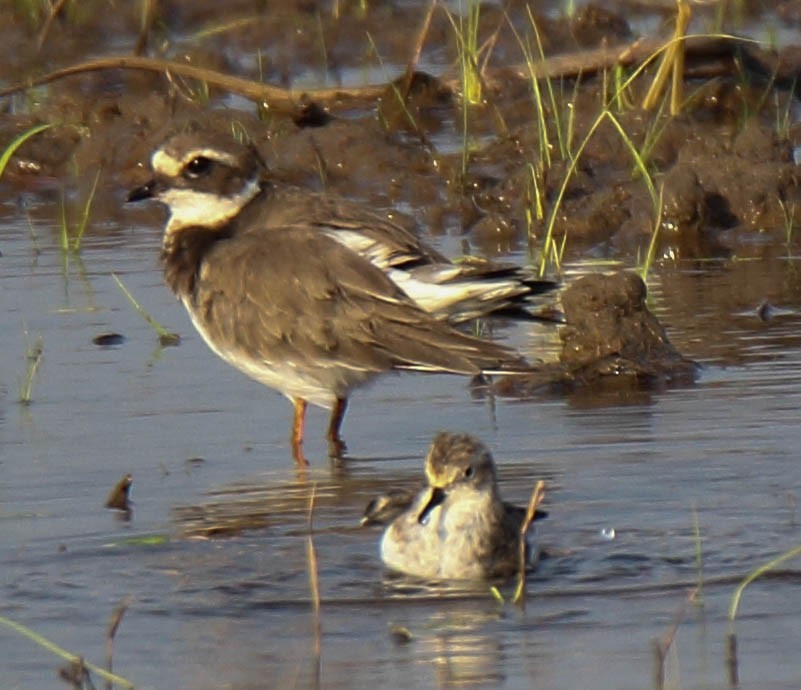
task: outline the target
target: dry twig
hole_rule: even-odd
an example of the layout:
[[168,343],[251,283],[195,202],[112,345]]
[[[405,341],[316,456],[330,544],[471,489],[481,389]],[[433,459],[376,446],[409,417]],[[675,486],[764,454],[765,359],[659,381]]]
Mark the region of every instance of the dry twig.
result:
[[542,480],[538,480],[533,491],[530,499],[525,517],[521,525],[519,539],[519,561],[518,584],[513,599],[513,603],[518,604],[525,610],[526,578],[526,573],[528,560],[526,535],[531,525],[534,520],[537,509],[544,499],[545,491],[545,482]]

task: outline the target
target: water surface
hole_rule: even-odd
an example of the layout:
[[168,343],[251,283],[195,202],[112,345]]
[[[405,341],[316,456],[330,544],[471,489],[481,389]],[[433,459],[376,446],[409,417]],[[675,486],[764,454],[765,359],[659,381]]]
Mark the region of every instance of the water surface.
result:
[[[311,687],[420,687],[475,685],[509,688],[641,688],[653,685],[653,639],[666,634],[700,574],[704,585],[697,604],[686,608],[667,659],[669,688],[729,688],[724,651],[728,602],[738,581],[755,566],[799,543],[801,352],[799,345],[799,263],[787,257],[660,269],[649,277],[654,307],[680,350],[705,364],[697,385],[659,391],[549,396],[523,401],[475,399],[462,378],[418,375],[388,376],[355,395],[344,428],[352,459],[332,466],[324,454],[325,412],[310,412],[307,452],[314,465],[304,477],[293,468],[288,448],[290,406],[281,396],[245,378],[209,352],[162,281],[157,262],[159,230],[122,223],[88,239],[80,254],[65,262],[54,226],[37,222],[34,243],[26,220],[4,220],[0,290],[5,308],[0,313],[0,535],[0,613],[102,665],[107,620],[120,601],[132,597],[115,644],[115,670],[143,688]],[[524,504],[537,478],[547,479],[549,517],[539,529],[548,556],[530,578],[526,612],[498,603],[485,588],[426,587],[391,576],[380,565],[377,548],[380,531],[358,527],[363,506],[378,492],[419,481],[425,448],[437,429],[468,430],[484,439],[496,454],[504,497]],[[780,574],[747,588],[737,624],[741,688],[796,688],[801,677],[797,656],[801,614],[798,563],[788,562]],[[0,626],[0,678],[4,687],[64,687],[55,675],[60,660]],[[322,607],[321,666],[315,660],[306,550],[308,501],[312,491]],[[264,527],[212,540],[197,537],[197,515],[264,513]],[[183,337],[180,347],[162,349],[111,278],[116,272],[146,309]],[[17,381],[24,376],[25,330],[30,341],[41,336],[44,354],[29,407],[17,403]],[[134,516],[128,522],[102,507],[107,492],[128,471],[133,475]],[[543,343],[555,336],[512,325],[501,336],[519,348],[554,355]],[[110,330],[126,336],[121,346],[99,349],[91,338]],[[768,323],[755,313],[764,298],[780,309]],[[701,536],[701,571],[696,556],[695,523]],[[411,639],[399,641],[392,626],[405,627]]]

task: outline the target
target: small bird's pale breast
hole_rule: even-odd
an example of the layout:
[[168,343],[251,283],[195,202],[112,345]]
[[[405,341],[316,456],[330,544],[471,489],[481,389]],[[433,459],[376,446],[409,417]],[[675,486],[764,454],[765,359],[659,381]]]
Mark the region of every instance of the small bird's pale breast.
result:
[[458,495],[449,497],[441,504],[430,510],[423,521],[419,521],[419,515],[429,496],[430,488],[423,491],[408,512],[400,517],[386,530],[381,543],[381,555],[386,565],[395,570],[419,577],[437,579],[483,579],[512,573],[516,570],[518,543],[515,531],[507,529],[503,522],[503,508],[489,492],[462,492]]

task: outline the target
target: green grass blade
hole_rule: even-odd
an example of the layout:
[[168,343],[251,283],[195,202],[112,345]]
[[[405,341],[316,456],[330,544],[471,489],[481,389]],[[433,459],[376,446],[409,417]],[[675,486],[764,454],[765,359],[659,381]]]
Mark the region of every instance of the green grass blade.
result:
[[37,134],[50,128],[55,125],[52,123],[45,123],[33,127],[17,136],[3,151],[0,157],[0,176],[1,178],[10,160],[20,146],[26,141]]
[[[552,121],[556,131],[556,137],[560,152],[561,159],[565,160],[569,157],[569,153],[565,138],[563,134],[560,114],[562,109],[560,108],[556,98],[552,79],[546,77],[545,82],[551,107],[551,111],[553,114]],[[546,58],[539,30],[531,9],[529,4],[527,10],[529,21],[533,31],[541,64],[546,64]]]
[[629,150],[637,168],[643,177],[651,199],[653,208],[657,207],[659,203],[659,196],[656,191],[653,181],[642,156],[625,130],[617,118],[608,110],[604,113],[617,130],[622,140]]
[[732,596],[728,614],[730,625],[734,624],[741,597],[746,587],[755,580],[776,567],[785,561],[801,555],[801,546],[797,546],[758,567],[746,576],[738,586]]
[[85,202],[80,222],[75,236],[73,239],[72,249],[76,252],[80,251],[81,242],[87,226],[92,205],[98,185],[101,170],[98,169],[90,192]]
[[608,111],[603,111],[593,123],[576,151],[575,155],[570,160],[570,164],[566,171],[550,214],[540,258],[539,275],[544,276],[546,269],[549,255],[553,254],[557,258],[559,253],[553,247],[553,234],[556,221],[568,185],[575,171],[584,149],[597,129],[602,123]]
[[654,221],[654,225],[647,253],[643,264],[638,269],[638,273],[643,281],[647,284],[647,277],[651,267],[656,258],[657,243],[662,221],[664,185],[661,185],[659,193],[658,205],[655,214]]

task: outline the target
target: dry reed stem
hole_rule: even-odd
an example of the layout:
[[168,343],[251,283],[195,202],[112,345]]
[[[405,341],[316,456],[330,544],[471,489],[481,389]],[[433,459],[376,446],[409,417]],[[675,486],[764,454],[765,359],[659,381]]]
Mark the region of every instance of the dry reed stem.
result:
[[386,85],[367,86],[354,89],[329,88],[294,91],[196,66],[162,59],[136,56],[113,56],[79,63],[47,74],[31,80],[27,83],[0,90],[0,96],[9,95],[18,91],[52,82],[70,76],[111,69],[133,69],[165,73],[198,80],[256,102],[264,102],[277,110],[292,110],[300,101],[302,97],[323,102],[334,101],[341,97],[352,100],[363,99],[372,102],[385,92]]
[[[114,638],[124,615],[133,600],[133,596],[126,596],[113,612],[109,620],[106,639],[106,667],[109,673],[113,673],[113,650]],[[107,690],[112,690],[113,686],[111,680],[107,679],[106,684]]]
[[316,484],[313,484],[309,501],[307,545],[307,557],[310,589],[312,598],[313,628],[313,652],[315,667],[314,673],[315,681],[315,687],[320,687],[321,679],[321,628],[319,574],[316,552],[313,541],[313,511],[316,492]]
[[146,49],[151,31],[156,19],[158,11],[158,0],[143,0],[142,15],[140,30],[134,50],[135,55],[140,56]]
[[663,635],[659,638],[655,639],[653,643],[654,657],[654,687],[658,690],[663,690],[665,683],[665,659],[666,655],[674,641],[676,632],[685,615],[688,605],[695,601],[699,589],[697,586],[689,591],[674,615],[673,620]]
[[678,12],[675,37],[676,45],[672,75],[671,100],[670,112],[673,117],[679,114],[684,101],[684,74],[686,50],[685,39],[688,26],[692,16],[692,11],[686,0],[678,0]]
[[538,480],[533,491],[530,499],[525,517],[521,525],[519,539],[519,561],[518,584],[513,599],[513,603],[520,605],[522,610],[525,610],[526,580],[526,568],[527,564],[526,543],[526,534],[532,523],[537,509],[544,499],[545,491],[545,484],[544,480]]
[[49,33],[52,23],[63,10],[68,0],[57,0],[51,7],[48,15],[37,39],[37,53],[40,52]]
[[673,37],[666,48],[656,75],[644,99],[642,105],[645,110],[650,110],[656,107],[663,92],[669,75],[672,75],[671,90],[671,116],[679,114],[683,100],[683,87],[684,67],[686,48],[686,31],[693,13],[686,0],[677,0],[677,11],[676,23]]
[[432,0],[421,26],[412,54],[407,65],[406,71],[404,75],[400,92],[404,102],[407,98],[412,84],[415,71],[420,58],[425,41],[429,31],[432,18],[435,9],[437,5],[437,0]]
[[726,652],[725,656],[728,678],[729,686],[734,689],[739,688],[738,654],[737,651],[737,640],[736,633],[731,632],[726,635]]

